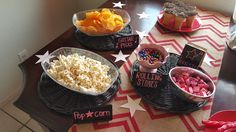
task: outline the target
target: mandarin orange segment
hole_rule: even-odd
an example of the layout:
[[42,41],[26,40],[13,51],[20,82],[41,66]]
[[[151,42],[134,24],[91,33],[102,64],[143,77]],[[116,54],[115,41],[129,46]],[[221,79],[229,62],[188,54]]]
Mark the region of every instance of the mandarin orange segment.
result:
[[122,29],[124,25],[124,22],[121,16],[116,14],[108,9],[106,8],[105,8],[100,11],[101,12],[95,11],[88,12],[84,15],[87,17],[83,20],[77,20],[76,23],[77,28],[80,28],[81,31],[91,34],[95,35],[96,34],[108,34],[116,32]]

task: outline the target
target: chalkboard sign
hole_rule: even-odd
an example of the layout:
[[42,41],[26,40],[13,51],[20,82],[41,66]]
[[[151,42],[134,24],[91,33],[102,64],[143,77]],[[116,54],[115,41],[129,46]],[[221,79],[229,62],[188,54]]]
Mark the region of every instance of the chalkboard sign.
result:
[[202,63],[206,53],[206,49],[202,47],[198,46],[194,44],[186,44],[181,54],[177,63],[178,66],[185,66],[194,68],[198,68]]
[[161,86],[162,86],[165,81],[162,80],[166,80],[166,77],[165,76],[161,74],[153,73],[144,72],[136,71],[138,72],[134,72],[134,83],[135,83],[137,87],[146,88],[157,88]]
[[102,106],[96,107],[84,109],[79,109],[73,112],[73,119],[74,123],[85,123],[92,122],[105,121],[112,120],[112,105],[106,105]]
[[134,49],[138,46],[139,42],[139,36],[137,35],[128,35],[130,36],[126,36],[116,37],[115,40],[115,49],[119,50],[126,49]]

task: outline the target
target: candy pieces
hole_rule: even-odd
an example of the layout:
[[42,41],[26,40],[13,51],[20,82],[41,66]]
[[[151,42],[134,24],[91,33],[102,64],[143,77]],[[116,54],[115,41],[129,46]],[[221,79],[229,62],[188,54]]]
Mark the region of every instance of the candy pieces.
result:
[[96,35],[103,34],[107,34],[116,32],[122,29],[124,25],[124,23],[122,18],[120,15],[116,14],[108,9],[105,8],[100,11],[94,11],[88,12],[84,15],[87,17],[83,20],[78,20],[76,21],[76,25],[80,30],[89,34]]
[[140,49],[139,53],[138,53],[141,60],[145,60],[149,62],[151,64],[153,64],[159,61],[163,61],[163,58],[160,52],[161,51],[156,50],[158,49],[149,48],[145,48],[141,50]]
[[182,72],[182,73],[174,75],[173,77],[172,75],[172,80],[181,88],[187,92],[193,94],[205,97],[209,96],[211,93],[210,88],[209,90],[209,86],[201,77],[197,76],[194,76],[187,72]]

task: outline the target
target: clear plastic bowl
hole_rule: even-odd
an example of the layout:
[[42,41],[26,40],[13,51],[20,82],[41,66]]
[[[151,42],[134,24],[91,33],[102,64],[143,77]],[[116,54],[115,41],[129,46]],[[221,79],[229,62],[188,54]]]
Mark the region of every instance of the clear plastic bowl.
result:
[[84,56],[101,62],[101,64],[106,65],[110,67],[110,69],[108,72],[108,73],[111,77],[111,82],[109,86],[105,88],[105,90],[101,92],[85,91],[82,90],[82,91],[76,88],[70,87],[67,86],[57,80],[49,74],[48,69],[50,68],[50,64],[45,61],[41,63],[41,65],[45,73],[53,80],[60,85],[66,88],[83,94],[92,95],[97,95],[105,93],[117,80],[119,76],[119,72],[116,66],[115,66],[109,61],[103,57],[97,54],[87,50],[77,48],[67,47],[62,47],[54,51],[49,55],[54,56],[56,56],[52,58],[51,57],[50,62],[57,59],[57,56],[61,55],[65,55],[66,56],[71,54],[76,53],[80,56]]
[[83,31],[83,29],[77,26],[76,23],[77,20],[84,20],[85,18],[85,14],[88,12],[96,11],[100,12],[100,11],[105,8],[97,8],[99,9],[95,9],[82,11],[79,12],[74,14],[72,18],[73,25],[79,30],[85,34],[89,36],[103,36],[115,34],[122,30],[129,24],[131,20],[130,16],[127,11],[122,9],[106,8],[107,9],[108,9],[116,14],[121,16],[123,20],[124,24],[123,28],[116,32],[103,33],[99,33],[89,32]]

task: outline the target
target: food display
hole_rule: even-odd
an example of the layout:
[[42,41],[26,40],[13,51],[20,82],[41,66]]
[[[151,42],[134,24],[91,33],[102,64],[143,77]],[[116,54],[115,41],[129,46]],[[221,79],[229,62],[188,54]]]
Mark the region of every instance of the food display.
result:
[[146,48],[142,49],[141,52],[140,50],[138,54],[139,54],[141,60],[144,60],[151,64],[153,64],[159,61],[163,61],[163,57],[159,50],[152,48]]
[[181,72],[183,73],[175,74],[172,76],[172,79],[176,84],[177,85],[185,91],[195,95],[203,96],[206,97],[210,95],[211,94],[211,90],[209,89],[209,85],[200,77],[199,76],[191,75],[191,73],[185,72]]
[[58,56],[58,60],[53,60],[55,61],[50,62],[50,68],[48,69],[48,73],[57,80],[61,83],[69,87],[71,87],[78,90],[79,91],[90,91],[95,93],[99,93],[104,92],[111,82],[111,77],[108,75],[109,67],[105,65],[102,65],[99,61],[83,56],[79,56],[79,55],[75,53],[67,56],[61,55]]
[[85,13],[85,18],[80,20],[76,20],[76,22],[75,24],[77,28],[86,33],[93,35],[105,34],[109,34],[117,32],[124,28],[125,24],[125,23],[121,15],[117,14],[111,10],[106,8],[100,9],[102,10],[89,11]]
[[189,28],[191,28],[193,26],[194,20],[195,20],[198,13],[196,7],[196,6],[188,4],[189,3],[184,3],[183,1],[179,0],[175,0],[168,2],[164,3],[163,10],[164,11],[163,18],[163,24],[169,26],[171,21],[174,21],[173,29],[175,30],[179,30],[183,27],[183,23],[185,23],[185,26]]

